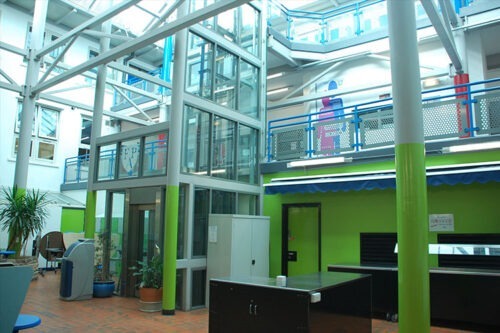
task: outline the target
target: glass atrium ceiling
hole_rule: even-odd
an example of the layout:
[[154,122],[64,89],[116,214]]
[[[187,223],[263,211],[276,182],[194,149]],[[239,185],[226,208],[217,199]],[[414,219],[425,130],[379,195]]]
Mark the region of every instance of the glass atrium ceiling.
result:
[[[154,0],[142,0],[135,5],[117,15],[112,19],[112,23],[117,27],[133,35],[137,36],[141,35],[151,27],[160,21],[170,21],[175,20],[176,16],[175,10],[171,15],[164,17],[174,5],[178,5],[178,1]],[[274,0],[275,4],[280,4],[288,10],[308,10],[321,12],[325,10],[355,2],[359,2],[359,0]],[[101,13],[111,7],[125,1],[123,0],[106,1],[100,0],[66,0],[77,8],[95,15]],[[206,2],[206,6],[216,1],[214,0],[193,0],[195,1]]]
[[[166,22],[176,19],[176,13],[164,18],[162,16],[167,14],[176,1],[152,0],[142,0],[135,5],[120,13],[111,20],[114,25],[136,36],[141,35],[157,22],[166,20]],[[123,0],[106,1],[98,0],[67,0],[77,7],[96,15],[103,12],[113,6],[123,2]]]

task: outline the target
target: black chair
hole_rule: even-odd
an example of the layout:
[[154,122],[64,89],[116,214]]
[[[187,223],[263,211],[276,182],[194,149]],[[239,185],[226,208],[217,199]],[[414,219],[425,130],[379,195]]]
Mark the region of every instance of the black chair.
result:
[[63,255],[66,250],[62,233],[58,231],[53,231],[48,233],[41,238],[39,248],[39,252],[42,257],[46,259],[46,265],[45,270],[54,270],[54,273],[59,266],[58,259],[62,259]]

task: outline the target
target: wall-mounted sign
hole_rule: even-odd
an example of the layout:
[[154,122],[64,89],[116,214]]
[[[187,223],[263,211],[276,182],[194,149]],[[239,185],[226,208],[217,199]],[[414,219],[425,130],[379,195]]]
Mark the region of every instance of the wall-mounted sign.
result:
[[453,232],[454,230],[454,219],[453,214],[430,214],[429,217],[429,231],[433,232],[442,231],[449,231]]

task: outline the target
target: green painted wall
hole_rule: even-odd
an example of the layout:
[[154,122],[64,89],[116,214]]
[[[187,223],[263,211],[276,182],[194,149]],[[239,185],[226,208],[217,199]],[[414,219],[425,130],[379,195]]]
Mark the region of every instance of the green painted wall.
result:
[[[281,274],[281,205],[285,203],[294,203],[317,202],[321,203],[322,231],[322,270],[326,270],[329,264],[359,263],[359,232],[396,232],[396,202],[395,189],[375,190],[277,195],[264,195],[264,215],[270,216],[271,225],[270,234],[270,276]],[[500,233],[500,185],[497,181],[484,184],[428,186],[428,214],[454,214],[455,233]],[[373,170],[389,169],[394,167],[394,162],[379,163],[316,169],[312,172],[307,170],[265,175],[265,184],[272,178]],[[469,159],[464,156],[450,155],[427,158],[426,162],[427,166],[500,160],[500,152],[469,154]],[[437,233],[429,232],[429,243],[437,243]],[[437,256],[430,255],[430,267],[437,266]]]
[[85,209],[64,208],[63,206],[61,216],[61,232],[66,233],[80,233],[84,231],[84,215]]

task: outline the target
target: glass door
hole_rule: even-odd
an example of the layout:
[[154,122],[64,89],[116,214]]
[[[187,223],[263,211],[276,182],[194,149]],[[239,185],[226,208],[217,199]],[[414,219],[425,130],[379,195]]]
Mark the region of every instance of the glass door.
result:
[[[162,232],[161,231],[161,226],[157,218],[156,209],[155,205],[129,205],[129,212],[128,235],[127,258],[127,266],[132,267],[137,266],[139,261],[150,261],[154,255],[160,254]],[[140,282],[137,277],[133,276],[132,270],[127,276],[126,291],[126,296],[137,296],[137,286]]]

